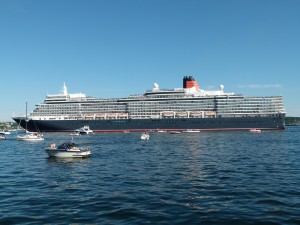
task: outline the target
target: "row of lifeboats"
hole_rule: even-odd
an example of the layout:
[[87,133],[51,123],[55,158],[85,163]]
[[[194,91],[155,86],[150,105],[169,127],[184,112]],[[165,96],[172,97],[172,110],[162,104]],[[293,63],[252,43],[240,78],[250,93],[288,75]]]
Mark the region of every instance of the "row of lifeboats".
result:
[[[164,118],[198,118],[211,117],[215,117],[216,115],[217,114],[213,111],[189,111],[191,112],[183,111],[179,112],[171,111],[165,111],[161,113],[161,116]],[[97,114],[85,114],[81,117],[88,119],[127,119],[129,118],[129,114],[127,113],[101,113]]]
[[195,118],[204,117],[215,117],[216,115],[217,114],[213,111],[196,111],[186,112],[182,112],[166,111],[167,112],[162,112],[162,116],[165,117],[171,117],[184,118],[191,117]]
[[82,117],[89,118],[93,119],[93,118],[97,119],[101,118],[99,119],[110,118],[128,118],[128,113],[103,113],[99,114],[86,114]]

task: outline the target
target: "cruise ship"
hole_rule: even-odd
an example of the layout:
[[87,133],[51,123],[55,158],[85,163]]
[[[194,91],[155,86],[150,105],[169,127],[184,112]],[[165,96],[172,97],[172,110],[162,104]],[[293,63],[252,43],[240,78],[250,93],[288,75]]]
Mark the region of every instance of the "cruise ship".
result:
[[200,89],[196,80],[191,76],[183,76],[183,88],[165,89],[161,89],[157,83],[154,83],[152,90],[147,90],[144,94],[136,95],[131,95],[125,98],[103,98],[89,97],[82,93],[72,94],[68,93],[65,83],[62,92],[58,94],[47,95],[43,103],[37,104],[32,112],[26,115],[13,117],[17,124],[30,131],[49,132],[70,132],[84,126],[88,126],[95,132],[125,132],[168,131],[183,131],[189,129],[203,131],[227,131],[256,129],[271,130],[281,130],[286,128],[284,122],[286,111],[284,105],[282,96],[264,96],[250,97],[239,94],[224,92],[224,86],[220,84],[220,89],[213,91],[207,91]]

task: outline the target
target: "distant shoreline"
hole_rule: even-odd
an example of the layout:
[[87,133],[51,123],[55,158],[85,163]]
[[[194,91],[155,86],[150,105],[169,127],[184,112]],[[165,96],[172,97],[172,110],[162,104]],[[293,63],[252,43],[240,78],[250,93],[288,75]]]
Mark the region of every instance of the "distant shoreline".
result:
[[285,125],[288,126],[296,126],[300,125],[300,117],[286,117],[285,120]]
[[[0,130],[17,130],[18,128],[18,124],[14,122],[0,122]],[[300,126],[300,117],[285,117],[285,125],[288,126]]]

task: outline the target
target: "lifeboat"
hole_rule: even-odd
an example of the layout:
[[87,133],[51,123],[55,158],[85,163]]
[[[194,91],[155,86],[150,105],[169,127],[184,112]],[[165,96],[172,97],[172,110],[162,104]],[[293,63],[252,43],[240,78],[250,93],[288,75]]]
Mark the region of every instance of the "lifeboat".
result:
[[128,113],[120,113],[118,116],[121,118],[125,118],[128,117]]
[[116,114],[114,113],[109,113],[108,115],[107,113],[107,118],[116,118]]
[[93,118],[94,116],[94,114],[85,114],[85,117],[88,118]]
[[205,116],[215,116],[215,112],[213,111],[206,111],[205,114]]
[[168,112],[164,112],[161,114],[165,117],[173,117],[174,116],[174,112],[170,111],[166,111]]
[[199,111],[193,111],[195,112],[190,112],[190,116],[193,117],[199,117],[203,114]]
[[187,115],[187,112],[177,112],[176,115],[178,117],[187,117],[188,113]]
[[105,114],[101,113],[103,114],[96,114],[95,118],[99,120],[101,120],[105,119]]

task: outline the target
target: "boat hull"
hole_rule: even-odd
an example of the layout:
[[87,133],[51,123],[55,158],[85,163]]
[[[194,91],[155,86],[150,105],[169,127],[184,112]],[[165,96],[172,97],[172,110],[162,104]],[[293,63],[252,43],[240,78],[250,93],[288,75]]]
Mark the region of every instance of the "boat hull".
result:
[[[232,118],[228,117],[204,118],[178,118],[156,119],[138,119],[92,120],[29,120],[27,123],[27,129],[31,131],[50,132],[71,132],[78,128],[87,125],[95,132],[121,132],[126,131],[135,132],[150,131],[148,130],[156,131],[163,130],[170,131],[174,130],[183,131],[189,129],[195,129],[201,131],[221,131],[244,130],[248,130],[253,128],[267,130],[281,130],[285,129],[284,114],[279,114],[274,116],[254,117],[236,117]],[[24,118],[19,118],[15,117],[14,120],[24,128],[26,125]]]
[[90,152],[89,150],[83,151],[78,151],[66,150],[64,149],[62,150],[50,148],[46,148],[45,150],[49,156],[50,157],[67,158],[85,158],[89,157],[91,153]]
[[33,137],[28,135],[24,135],[22,136],[18,136],[17,135],[16,140],[21,141],[37,142],[42,141],[45,139],[41,137]]

